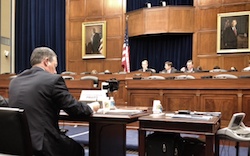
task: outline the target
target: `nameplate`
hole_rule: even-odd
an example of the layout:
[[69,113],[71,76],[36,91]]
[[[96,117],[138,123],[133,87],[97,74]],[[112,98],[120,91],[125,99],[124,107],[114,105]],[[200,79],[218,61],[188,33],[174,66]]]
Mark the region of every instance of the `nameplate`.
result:
[[105,90],[82,90],[81,93],[79,100],[80,101],[92,102],[95,101],[102,101],[107,98],[107,93],[106,95],[107,91]]

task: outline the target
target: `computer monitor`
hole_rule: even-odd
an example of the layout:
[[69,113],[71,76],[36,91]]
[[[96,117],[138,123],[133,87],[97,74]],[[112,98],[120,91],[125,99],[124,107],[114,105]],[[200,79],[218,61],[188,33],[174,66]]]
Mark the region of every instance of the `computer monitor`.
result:
[[239,129],[241,124],[243,121],[245,117],[245,113],[237,113],[233,114],[233,115],[229,123],[228,128],[234,130]]

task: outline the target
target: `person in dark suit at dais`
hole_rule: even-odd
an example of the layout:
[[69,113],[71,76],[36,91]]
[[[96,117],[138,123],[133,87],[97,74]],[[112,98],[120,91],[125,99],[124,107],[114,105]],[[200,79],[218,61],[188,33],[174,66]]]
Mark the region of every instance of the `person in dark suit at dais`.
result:
[[156,70],[152,68],[149,68],[148,65],[148,61],[147,60],[143,60],[141,63],[142,68],[137,71],[143,72],[147,72],[156,73]]
[[72,139],[60,132],[58,123],[60,110],[64,110],[70,116],[83,118],[89,116],[99,108],[99,103],[90,103],[90,104],[79,102],[69,93],[64,80],[56,71],[57,63],[57,57],[55,53],[52,49],[45,47],[38,47],[33,50],[30,60],[32,68],[26,70],[21,73],[15,78],[11,80],[9,87],[9,106],[21,108],[25,110],[27,116],[31,137],[34,154],[37,156],[84,156],[84,148]]
[[177,68],[176,70],[173,66],[173,63],[169,61],[166,61],[165,64],[164,68],[166,68],[159,73],[173,73],[177,72]]

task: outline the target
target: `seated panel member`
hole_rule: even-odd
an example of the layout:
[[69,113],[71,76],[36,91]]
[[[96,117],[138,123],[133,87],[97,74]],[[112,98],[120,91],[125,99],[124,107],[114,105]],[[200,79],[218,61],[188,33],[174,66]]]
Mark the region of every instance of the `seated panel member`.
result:
[[183,67],[179,70],[183,72],[190,73],[197,72],[198,70],[194,68],[193,61],[192,60],[188,60],[186,64],[186,67]]
[[155,69],[149,68],[148,67],[148,61],[147,60],[143,60],[141,63],[142,68],[137,71],[145,72],[149,72],[154,73],[157,71]]
[[165,64],[164,68],[166,68],[159,73],[173,73],[177,72],[177,68],[176,70],[173,66],[173,63],[169,61],[166,61]]
[[15,78],[11,80],[9,87],[9,106],[24,109],[26,113],[31,136],[34,155],[39,156],[81,156],[85,155],[83,147],[75,141],[64,134],[60,132],[58,123],[60,110],[63,110],[70,115],[68,116],[82,118],[89,116],[100,107],[98,103],[92,103],[88,104],[80,102],[73,97],[68,90],[64,80],[61,75],[57,74],[56,68],[57,66],[57,57],[54,51],[46,47],[39,47],[34,49],[31,55],[30,61],[32,68],[25,70]]

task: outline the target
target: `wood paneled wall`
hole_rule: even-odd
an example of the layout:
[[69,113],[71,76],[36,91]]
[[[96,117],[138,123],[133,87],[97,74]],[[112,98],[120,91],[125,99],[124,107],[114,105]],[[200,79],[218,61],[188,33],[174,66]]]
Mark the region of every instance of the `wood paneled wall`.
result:
[[[73,71],[78,73],[85,72],[89,72],[94,69],[99,72],[103,72],[107,69],[113,72],[117,72],[122,70],[121,65],[121,58],[123,42],[124,38],[125,26],[125,18],[126,0],[66,0],[66,70]],[[106,32],[107,40],[106,59],[82,59],[82,23],[90,21],[106,21],[106,25],[107,27]]]
[[[66,70],[73,71],[78,73],[83,72],[89,72],[94,69],[101,72],[107,69],[113,72],[121,71],[121,53],[124,36],[125,20],[126,0],[66,0],[66,10],[67,8],[66,17]],[[250,11],[250,4],[249,0],[194,0],[195,13],[194,22],[193,47],[193,59],[196,66],[200,66],[205,70],[211,69],[217,65],[225,69],[229,69],[233,66],[240,70],[247,66],[250,59],[250,53],[222,54],[217,54],[216,48],[217,44],[216,38],[217,34],[217,13],[223,13],[245,11]],[[82,60],[82,30],[82,22],[97,21],[101,20],[107,21],[107,55],[105,59],[92,59]]]
[[[193,33],[194,29],[193,30],[194,24],[194,7],[190,6],[165,6],[167,7],[162,7],[144,8],[133,11],[127,13],[128,17],[128,33],[129,37],[133,36],[137,36],[147,34],[173,33]],[[180,20],[175,20],[178,19]]]
[[217,65],[225,69],[229,69],[233,66],[237,68],[238,70],[242,70],[244,67],[248,66],[248,60],[250,60],[250,54],[248,53],[221,54],[217,54],[216,48],[217,38],[217,14],[222,13],[236,12],[245,11],[250,11],[250,4],[249,0],[194,0],[195,12],[195,32],[193,36],[193,59],[196,66],[200,66],[204,69],[211,69]]

